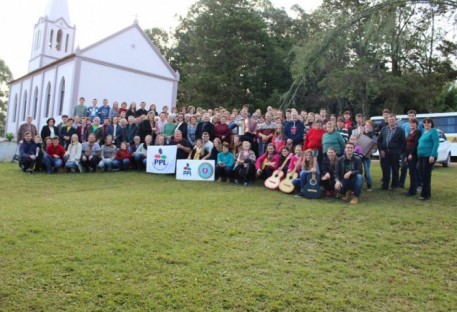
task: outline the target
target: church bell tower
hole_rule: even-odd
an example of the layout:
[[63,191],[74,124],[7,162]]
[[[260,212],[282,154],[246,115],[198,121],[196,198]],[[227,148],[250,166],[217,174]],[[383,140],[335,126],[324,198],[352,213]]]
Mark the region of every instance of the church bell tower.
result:
[[67,0],[49,0],[47,8],[43,16],[39,18],[37,24],[35,25],[32,46],[31,57],[29,63],[29,72],[36,70],[68,55],[72,54],[74,50],[75,34],[76,27],[71,25]]

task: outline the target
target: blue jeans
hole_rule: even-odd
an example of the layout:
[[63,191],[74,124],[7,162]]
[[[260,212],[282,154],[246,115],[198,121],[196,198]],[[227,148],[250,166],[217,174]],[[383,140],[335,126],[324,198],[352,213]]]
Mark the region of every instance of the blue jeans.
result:
[[233,166],[227,166],[221,167],[218,165],[216,165],[215,171],[216,179],[222,178],[224,179],[231,178],[232,174]]
[[363,158],[362,162],[363,164],[364,174],[367,186],[368,189],[372,188],[372,184],[371,169],[371,158]]
[[[305,171],[302,170],[300,173],[299,178],[294,179],[291,181],[294,186],[295,186],[295,190],[301,192],[301,190],[305,187],[308,182],[308,176],[312,174],[311,172]],[[316,177],[317,181],[320,181],[319,173],[318,175],[316,172]]]
[[121,160],[114,160],[112,164],[113,167],[116,168],[120,169],[121,171],[129,169],[130,161],[129,159],[125,159]]
[[344,195],[348,190],[353,190],[354,195],[355,197],[359,197],[362,191],[363,179],[361,174],[356,174],[358,175],[353,175],[348,179],[344,179],[340,180],[342,186],[339,192]]
[[139,171],[143,169],[145,167],[146,163],[146,157],[145,157],[141,154],[135,154],[134,156],[136,167],[137,170]]
[[68,169],[76,169],[74,170],[78,169],[79,171],[78,163],[75,161],[67,161],[65,164],[65,168]]
[[62,167],[63,162],[62,161],[60,158],[55,158],[47,154],[45,154],[44,157],[44,161],[46,169],[48,173],[51,173],[53,168],[57,169]]
[[106,172],[108,172],[112,170],[112,162],[114,162],[110,159],[103,159],[105,160],[101,160],[99,164],[99,168],[103,169]]

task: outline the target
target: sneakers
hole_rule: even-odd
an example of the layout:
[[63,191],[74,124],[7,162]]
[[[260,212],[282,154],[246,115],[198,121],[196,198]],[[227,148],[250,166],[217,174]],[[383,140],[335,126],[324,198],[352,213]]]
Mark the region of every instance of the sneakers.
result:
[[345,201],[349,201],[350,198],[352,194],[352,191],[347,191],[345,196],[342,197],[342,200]]
[[358,197],[353,197],[351,201],[350,200],[350,204],[355,204],[353,205],[358,204]]

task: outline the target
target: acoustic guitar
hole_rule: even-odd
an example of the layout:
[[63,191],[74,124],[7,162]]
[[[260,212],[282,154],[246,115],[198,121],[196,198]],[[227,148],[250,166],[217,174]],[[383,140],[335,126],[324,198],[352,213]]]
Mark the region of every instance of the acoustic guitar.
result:
[[278,169],[274,171],[270,177],[266,179],[264,183],[265,187],[266,187],[273,190],[278,188],[281,181],[281,179],[284,175],[283,169],[286,164],[293,154],[291,153],[290,153],[283,163]]
[[314,157],[313,164],[314,172],[307,177],[307,184],[303,187],[302,191],[302,195],[306,198],[311,199],[316,199],[320,198],[321,194],[320,182],[317,177],[315,173],[317,162],[318,150],[314,148],[313,153],[313,159]]
[[279,187],[280,190],[285,193],[291,193],[294,191],[295,187],[292,182],[292,180],[298,177],[298,173],[297,172],[298,168],[302,165],[302,161],[303,157],[302,155],[297,161],[293,170],[292,171],[287,173],[285,178],[280,182]]

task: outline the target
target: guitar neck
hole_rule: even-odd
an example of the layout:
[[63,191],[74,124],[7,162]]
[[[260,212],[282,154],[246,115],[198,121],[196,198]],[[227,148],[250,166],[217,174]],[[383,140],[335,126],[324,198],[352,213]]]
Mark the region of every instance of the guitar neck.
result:
[[291,155],[289,154],[282,164],[278,169],[280,171],[282,171],[284,167],[287,162],[291,157]]

